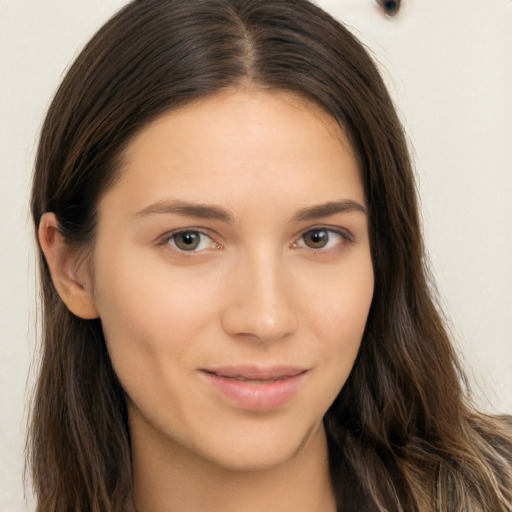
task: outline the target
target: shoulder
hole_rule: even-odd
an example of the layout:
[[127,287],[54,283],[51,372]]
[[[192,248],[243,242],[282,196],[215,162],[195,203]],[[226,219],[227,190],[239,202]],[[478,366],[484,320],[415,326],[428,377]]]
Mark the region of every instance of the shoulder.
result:
[[[508,415],[491,416],[490,428],[485,436],[492,449],[499,454],[502,463],[512,471],[512,416]],[[502,465],[500,469],[504,469]]]
[[476,436],[471,435],[473,449],[485,456],[492,465],[501,469],[508,467],[512,472],[512,416],[508,415],[490,415],[478,413],[470,416],[469,424]]
[[504,438],[505,442],[508,438],[509,443],[512,445],[512,415],[499,415],[493,417],[497,425],[499,432]]
[[511,435],[512,437],[512,415],[502,415],[496,417],[498,421],[500,421],[503,425],[508,431],[509,435]]
[[512,416],[510,415],[495,416],[497,422],[500,427],[505,446],[507,446],[512,455]]

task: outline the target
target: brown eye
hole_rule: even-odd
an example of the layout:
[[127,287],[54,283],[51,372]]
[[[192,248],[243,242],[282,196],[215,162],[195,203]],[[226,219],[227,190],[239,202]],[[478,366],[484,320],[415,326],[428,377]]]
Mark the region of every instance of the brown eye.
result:
[[206,236],[198,232],[190,231],[182,232],[176,234],[171,237],[171,240],[175,246],[177,248],[183,251],[193,251],[197,249],[200,245],[202,241],[202,237]]
[[321,249],[326,247],[329,241],[329,231],[325,230],[317,229],[319,230],[312,230],[305,233],[302,237],[305,245],[310,248],[315,249]]

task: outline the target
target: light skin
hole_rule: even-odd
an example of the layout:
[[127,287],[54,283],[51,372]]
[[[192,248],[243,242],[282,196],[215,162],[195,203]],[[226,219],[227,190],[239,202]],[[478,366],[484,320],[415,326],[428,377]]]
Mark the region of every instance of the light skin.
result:
[[[345,383],[358,352],[372,298],[374,282],[363,185],[353,150],[339,125],[316,106],[291,94],[242,89],[224,92],[162,116],[141,131],[129,145],[122,159],[120,179],[100,198],[96,236],[89,265],[80,265],[61,237],[54,214],[44,214],[40,227],[40,239],[58,292],[72,313],[84,318],[100,317],[113,366],[127,395],[133,454],[134,495],[138,512],[225,511],[333,512],[336,508],[329,478],[326,438],[321,419]],[[235,400],[211,382],[219,368],[243,368],[262,373],[286,365],[300,370],[298,381],[282,403]],[[263,378],[235,384],[244,390],[267,389],[270,379]]]

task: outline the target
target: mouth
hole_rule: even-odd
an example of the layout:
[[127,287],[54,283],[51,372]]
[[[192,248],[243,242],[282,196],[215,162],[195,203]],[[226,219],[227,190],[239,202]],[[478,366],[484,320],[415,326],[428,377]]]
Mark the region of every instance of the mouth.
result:
[[278,365],[265,367],[261,367],[253,365],[233,365],[231,366],[217,367],[203,370],[203,371],[222,377],[248,381],[273,381],[280,380],[296,376],[307,371],[306,369],[300,367],[287,365]]
[[207,381],[218,395],[230,404],[240,408],[263,411],[267,411],[282,406],[292,400],[299,391],[308,370],[304,368],[292,366],[280,366],[260,367],[249,365],[237,365],[201,370]]
[[[227,378],[231,378],[238,381],[243,382],[245,382],[249,384],[257,385],[262,384],[266,384],[289,378],[289,376],[277,377],[279,378],[271,379],[250,379],[243,377],[239,376],[241,377],[225,377]],[[224,377],[222,375],[214,374],[220,377]]]

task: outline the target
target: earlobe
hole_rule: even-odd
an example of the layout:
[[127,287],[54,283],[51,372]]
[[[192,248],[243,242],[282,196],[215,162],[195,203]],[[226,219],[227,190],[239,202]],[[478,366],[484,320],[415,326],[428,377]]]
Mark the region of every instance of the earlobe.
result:
[[84,319],[94,319],[99,317],[90,287],[78,274],[76,257],[70,249],[59,228],[58,221],[54,213],[45,213],[41,218],[38,231],[39,241],[47,262],[55,288],[68,309],[77,316]]

